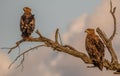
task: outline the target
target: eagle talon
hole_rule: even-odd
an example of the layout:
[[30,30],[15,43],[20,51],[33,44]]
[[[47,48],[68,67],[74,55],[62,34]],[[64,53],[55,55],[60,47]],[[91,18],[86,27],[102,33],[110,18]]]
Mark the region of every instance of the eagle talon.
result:
[[26,40],[24,41],[28,41],[33,39],[33,37],[31,36],[27,37],[22,38]]
[[97,66],[87,66],[87,68],[95,68]]
[[34,38],[31,36],[29,36],[28,39],[31,40]]
[[116,71],[116,72],[113,73],[115,74],[120,74],[120,72]]

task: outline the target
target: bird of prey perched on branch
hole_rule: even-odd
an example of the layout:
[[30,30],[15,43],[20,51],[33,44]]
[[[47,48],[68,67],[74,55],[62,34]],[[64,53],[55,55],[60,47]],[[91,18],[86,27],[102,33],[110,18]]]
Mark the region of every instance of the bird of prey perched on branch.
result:
[[20,29],[22,33],[22,35],[21,35],[24,39],[28,39],[31,38],[31,35],[34,30],[35,26],[35,20],[34,16],[31,12],[31,8],[27,7],[24,7],[23,9],[24,13],[21,17],[20,22]]
[[87,34],[86,38],[85,45],[87,52],[89,55],[94,65],[95,66],[99,68],[101,71],[103,69],[103,65],[104,51],[104,45],[100,38],[96,35],[94,29],[90,28],[88,29],[85,30],[85,31]]

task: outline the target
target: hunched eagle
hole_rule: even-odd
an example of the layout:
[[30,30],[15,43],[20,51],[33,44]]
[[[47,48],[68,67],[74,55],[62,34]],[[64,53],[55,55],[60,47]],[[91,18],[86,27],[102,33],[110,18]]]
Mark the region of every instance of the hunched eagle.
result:
[[94,29],[90,28],[88,29],[85,30],[85,31],[87,34],[85,44],[87,52],[89,55],[95,67],[98,67],[102,72],[103,67],[103,63],[104,53],[104,45],[100,38],[96,35]]
[[21,17],[20,22],[20,29],[22,33],[22,35],[21,35],[24,39],[28,39],[31,38],[31,35],[34,30],[35,26],[35,20],[34,16],[31,12],[31,8],[27,7],[24,7],[23,9],[24,13]]

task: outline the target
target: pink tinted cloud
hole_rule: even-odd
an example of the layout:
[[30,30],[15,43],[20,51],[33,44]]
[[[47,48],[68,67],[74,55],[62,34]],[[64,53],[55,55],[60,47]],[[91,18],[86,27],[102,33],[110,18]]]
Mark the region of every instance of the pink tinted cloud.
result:
[[9,71],[8,67],[10,63],[10,60],[7,55],[7,54],[4,53],[0,51],[0,76],[7,76],[9,74],[10,70]]

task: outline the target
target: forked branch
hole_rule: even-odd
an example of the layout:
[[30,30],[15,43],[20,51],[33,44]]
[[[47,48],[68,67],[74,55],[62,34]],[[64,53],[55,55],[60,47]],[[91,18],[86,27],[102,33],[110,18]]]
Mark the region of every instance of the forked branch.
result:
[[116,16],[115,18],[116,7],[113,8],[112,3],[112,1],[110,0],[110,12],[113,18],[114,25],[114,29],[113,33],[109,39],[109,41],[112,41],[116,33],[116,27],[117,29],[116,24]]
[[14,60],[9,66],[8,68],[10,68],[22,55],[23,57],[20,64],[16,67],[19,67],[22,63],[23,65],[25,54],[28,53],[28,52],[38,48],[39,47],[46,46],[44,45],[37,45],[39,46],[34,46],[36,47],[31,48],[17,56]]
[[107,38],[105,34],[104,34],[100,28],[97,28],[96,30],[99,35],[103,41],[107,48],[110,53],[111,57],[111,62],[115,64],[118,64],[118,59],[114,49],[113,50],[112,41],[115,36],[116,32],[116,19],[115,15],[116,7],[113,7],[112,5],[112,1],[110,0],[110,12],[113,18],[114,26],[114,30],[111,36],[109,37],[111,38]]

